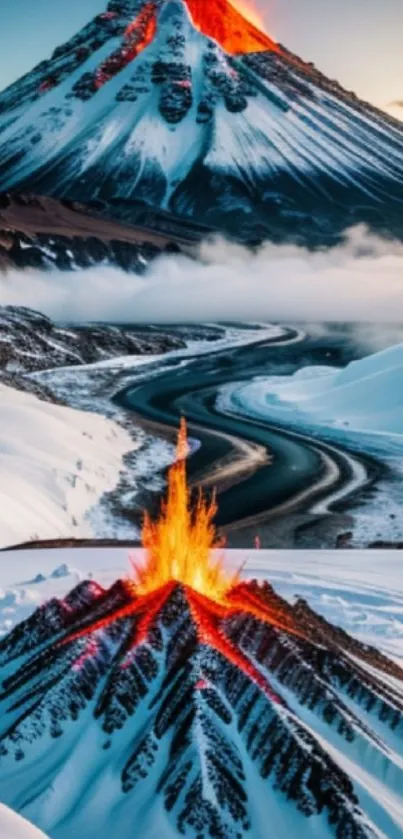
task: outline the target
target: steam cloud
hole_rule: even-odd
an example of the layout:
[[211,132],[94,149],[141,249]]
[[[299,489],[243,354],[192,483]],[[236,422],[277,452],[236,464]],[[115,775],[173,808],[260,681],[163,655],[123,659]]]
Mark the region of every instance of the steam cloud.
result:
[[293,322],[348,321],[403,323],[403,244],[374,237],[361,227],[348,231],[344,243],[330,250],[312,253],[300,247],[265,243],[256,253],[221,239],[202,243],[198,262],[184,256],[169,255],[159,258],[142,278],[116,269],[104,267],[68,273],[58,272],[12,271],[0,279],[0,304],[26,305],[43,312],[57,320],[80,322],[91,320],[106,320],[110,322],[168,322],[249,320]]

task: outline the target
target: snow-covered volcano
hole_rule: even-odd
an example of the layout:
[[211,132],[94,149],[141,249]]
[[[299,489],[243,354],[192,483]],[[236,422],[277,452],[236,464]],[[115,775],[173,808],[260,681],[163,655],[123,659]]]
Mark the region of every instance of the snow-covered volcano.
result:
[[70,839],[74,835],[91,839],[172,838],[181,835],[201,839],[286,839],[297,835],[319,839],[397,839],[401,837],[402,815],[399,800],[402,788],[403,670],[396,664],[327,623],[301,599],[291,606],[266,584],[240,582],[229,592],[224,605],[174,581],[141,595],[131,583],[122,579],[106,590],[91,580],[82,582],[62,600],[51,599],[1,641],[0,752],[0,796],[56,839]]
[[0,190],[24,190],[87,201],[103,201],[117,216],[130,220],[130,202],[140,201],[248,237],[300,237],[314,241],[328,239],[351,223],[362,221],[403,236],[403,125],[359,100],[254,27],[225,0],[110,0],[106,10],[100,0],[100,13],[74,37],[0,95]]

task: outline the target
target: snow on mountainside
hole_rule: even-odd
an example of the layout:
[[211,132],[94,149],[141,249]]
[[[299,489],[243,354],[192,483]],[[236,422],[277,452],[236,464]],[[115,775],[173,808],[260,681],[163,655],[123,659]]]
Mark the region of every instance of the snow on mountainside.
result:
[[[0,788],[2,800],[19,808],[54,839],[70,839],[74,835],[95,839],[131,839],[134,824],[138,839],[173,839],[179,835],[204,839],[268,839],[269,831],[278,839],[299,835],[316,839],[400,839],[403,826],[402,782],[403,750],[403,670],[367,645],[360,644],[315,614],[304,599],[289,604],[266,584],[241,583],[230,593],[235,607],[229,610],[178,584],[143,598],[135,594],[125,578],[106,588],[91,579],[83,580],[60,599],[49,599],[49,585],[59,588],[72,580],[54,575],[33,579],[24,587],[46,589],[46,602],[2,640],[0,647],[2,689],[0,697]],[[315,575],[311,594],[321,585],[320,558],[299,565],[294,553],[290,586],[297,592],[308,566]],[[16,568],[37,569],[49,567],[48,552],[16,553]],[[350,599],[365,576],[364,568],[351,571]],[[107,569],[112,552],[91,552],[95,562]],[[286,576],[286,559],[279,554],[273,557],[280,578]],[[265,551],[254,555],[264,577],[269,573],[270,557],[264,574]],[[75,552],[57,552],[58,556],[75,565]],[[369,589],[364,587],[362,606],[367,607]],[[334,556],[330,567],[334,575],[338,559]]]
[[0,190],[26,190],[84,201],[102,200],[113,214],[130,220],[130,201],[141,201],[243,236],[300,238],[316,242],[330,239],[348,226],[362,220],[379,229],[403,235],[401,207],[403,200],[403,126],[341,88],[252,26],[224,0],[153,0],[110,0],[106,11],[100,0],[100,13],[78,34],[0,95]]
[[398,345],[351,363],[343,370],[327,367],[306,367],[291,376],[258,378],[249,384],[242,384],[226,387],[220,397],[220,404],[225,408],[243,411],[261,417],[279,418],[293,422],[317,424],[379,434],[403,435],[403,415],[402,392],[403,368],[403,345]]
[[3,805],[0,804],[0,839],[46,839],[45,834],[40,831],[21,817]]
[[33,395],[19,392],[0,383],[0,547],[37,539],[80,537],[94,536],[94,528],[88,515],[95,507],[104,493],[116,488],[123,466],[123,456],[136,446],[129,434],[112,421],[100,416],[42,402]]

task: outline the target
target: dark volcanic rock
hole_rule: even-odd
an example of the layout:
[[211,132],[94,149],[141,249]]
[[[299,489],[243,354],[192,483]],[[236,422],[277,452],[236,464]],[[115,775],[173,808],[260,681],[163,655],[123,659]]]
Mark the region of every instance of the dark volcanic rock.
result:
[[[117,581],[108,591],[89,580],[81,583],[63,600],[51,599],[0,642],[1,689],[0,694],[0,777],[3,799],[11,805],[29,800],[30,808],[35,803],[36,822],[45,827],[49,804],[53,804],[52,836],[84,835],[90,839],[109,839],[111,822],[119,827],[119,839],[131,839],[135,812],[137,837],[146,839],[157,823],[156,835],[184,835],[197,839],[288,839],[297,832],[302,836],[315,835],[323,839],[375,839],[380,824],[388,823],[387,803],[355,784],[356,769],[388,789],[398,789],[399,772],[392,753],[403,754],[403,671],[399,666],[330,625],[300,601],[293,607],[277,595],[268,584],[242,583],[230,590],[226,607],[174,582],[141,597],[128,581]],[[65,770],[74,773],[74,784],[60,814],[56,801]],[[105,794],[100,822],[99,797],[87,795],[88,771]],[[87,759],[82,762],[82,742],[91,744]],[[48,793],[43,800],[44,779]]]
[[[12,268],[46,270],[54,268],[65,271],[90,268],[99,265],[111,265],[128,272],[143,274],[157,256],[174,252],[195,255],[198,241],[210,232],[196,225],[182,223],[169,214],[161,212],[152,213],[139,202],[129,205],[118,202],[114,213],[100,202],[87,207],[80,204],[32,195],[5,195],[0,195],[0,271],[7,271]],[[110,215],[121,216],[121,223],[111,220]]]
[[[174,349],[182,349],[187,343],[178,336],[162,331],[142,332],[130,327],[103,325],[88,325],[84,327],[59,327],[45,316],[26,307],[0,307],[0,375],[10,378],[8,382],[3,378],[4,383],[22,387],[23,382],[21,374],[47,369],[52,367],[80,365],[107,359],[122,355],[139,355],[153,353],[161,353]],[[32,393],[37,387],[41,390],[43,386],[31,383]]]

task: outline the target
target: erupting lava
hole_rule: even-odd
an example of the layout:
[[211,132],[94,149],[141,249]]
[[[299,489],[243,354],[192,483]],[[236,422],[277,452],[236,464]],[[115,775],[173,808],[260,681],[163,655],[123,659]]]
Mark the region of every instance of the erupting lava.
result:
[[226,593],[238,580],[238,575],[229,575],[223,567],[222,558],[213,556],[211,552],[215,548],[222,548],[223,542],[217,537],[213,522],[216,509],[215,497],[209,504],[200,491],[194,512],[191,508],[190,491],[187,484],[186,465],[186,458],[189,452],[186,423],[182,417],[177,444],[177,460],[168,472],[168,489],[167,500],[163,503],[159,520],[153,522],[147,512],[145,516],[142,537],[143,545],[146,551],[146,561],[144,565],[133,563],[137,592],[145,594],[172,580],[188,585],[199,592],[216,600],[222,601]]
[[[332,755],[336,748],[353,768],[364,754],[364,771],[375,765],[374,790],[379,788],[379,767],[394,780],[396,763],[387,764],[385,743],[398,743],[403,731],[402,669],[314,613],[303,599],[291,604],[279,596],[267,582],[245,581],[227,571],[212,549],[219,545],[213,524],[216,502],[206,503],[201,494],[193,507],[186,479],[187,427],[181,420],[176,462],[169,471],[167,498],[156,522],[145,516],[143,532],[145,563],[134,566],[134,578],[118,580],[107,590],[90,580],[81,581],[62,601],[51,599],[0,642],[0,698],[2,705],[0,736],[0,778],[5,789],[17,790],[10,804],[33,800],[41,815],[44,784],[48,786],[41,825],[48,826],[49,803],[62,828],[54,836],[65,836],[66,823],[74,826],[69,833],[91,839],[109,839],[111,825],[118,824],[122,839],[133,836],[133,813],[146,812],[137,836],[149,836],[149,825],[158,825],[156,835],[196,836],[205,839],[268,835],[261,827],[261,807],[256,808],[255,786],[265,784],[281,830],[278,839],[294,836],[296,822],[306,836],[315,822],[323,839],[373,839],[377,835],[362,810],[351,779]],[[66,807],[60,807],[59,788],[69,784],[73,767],[77,766],[77,784]],[[89,778],[106,799],[106,808],[90,811]],[[89,765],[80,773],[84,743],[90,743]]]
[[231,0],[231,5],[249,22],[262,32],[265,30],[265,25],[262,16],[256,7],[254,2],[251,0]]
[[[278,46],[262,29],[264,25],[254,8],[248,4],[248,0],[237,0],[233,4],[226,0],[184,0],[195,27],[206,36],[217,41],[226,52],[232,55],[266,51],[280,51]],[[96,71],[94,81],[95,90],[99,89],[138,56],[155,39],[158,23],[158,12],[162,3],[156,2],[145,2],[135,19],[128,25],[124,33],[122,45],[105,60]]]
[[263,24],[248,0],[237,0],[233,4],[225,0],[185,0],[194,24],[203,34],[217,41],[225,51],[231,54],[242,54],[265,51],[279,51],[279,47],[261,28]]
[[[155,522],[145,513],[142,537],[146,560],[142,563],[131,560],[133,578],[123,582],[128,602],[100,618],[89,622],[67,634],[62,644],[83,638],[126,618],[135,618],[127,649],[128,655],[147,641],[152,628],[164,607],[180,586],[194,623],[200,643],[216,650],[251,679],[273,700],[277,698],[269,683],[243,652],[235,647],[225,631],[225,624],[229,619],[243,613],[295,636],[304,637],[296,624],[285,611],[240,580],[238,571],[232,574],[225,569],[222,555],[214,555],[213,550],[223,546],[223,542],[217,536],[213,521],[216,510],[215,498],[208,504],[200,491],[196,506],[192,509],[186,471],[186,458],[189,452],[186,423],[182,417],[178,437],[176,461],[169,471],[167,500],[163,502],[159,519]],[[80,652],[78,661],[86,660],[86,650]]]

